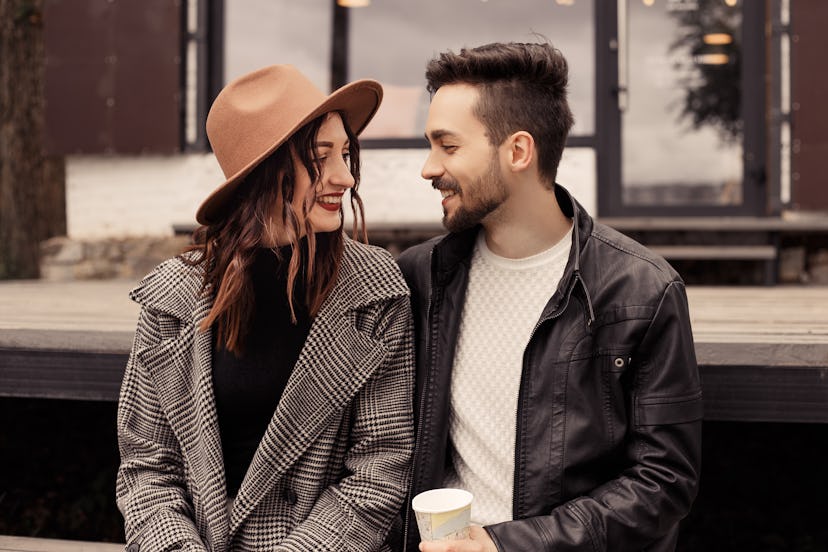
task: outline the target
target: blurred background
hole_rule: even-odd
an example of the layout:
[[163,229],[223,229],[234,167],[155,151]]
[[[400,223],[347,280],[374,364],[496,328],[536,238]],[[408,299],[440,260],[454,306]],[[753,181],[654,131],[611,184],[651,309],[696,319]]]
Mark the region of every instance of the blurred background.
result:
[[[823,164],[828,157],[827,1],[815,0],[0,0],[0,279],[51,282],[116,280],[134,281],[187,244],[198,204],[224,179],[206,140],[204,125],[211,101],[226,82],[263,65],[291,62],[326,92],[358,78],[377,78],[385,88],[384,104],[363,135],[362,195],[371,241],[394,252],[440,232],[440,198],[418,174],[427,154],[423,130],[429,99],[424,87],[424,65],[437,52],[496,41],[549,41],[564,53],[570,64],[570,101],[576,119],[557,178],[595,216],[665,255],[691,285],[823,285],[828,283],[828,187]],[[828,436],[827,424],[727,418],[705,422],[705,468],[701,495],[685,525],[681,550],[828,550],[823,495],[828,483],[820,446]],[[114,431],[115,395],[89,400],[63,400],[5,390],[0,377],[0,534],[123,542],[121,520],[114,505],[114,473],[118,462]]]

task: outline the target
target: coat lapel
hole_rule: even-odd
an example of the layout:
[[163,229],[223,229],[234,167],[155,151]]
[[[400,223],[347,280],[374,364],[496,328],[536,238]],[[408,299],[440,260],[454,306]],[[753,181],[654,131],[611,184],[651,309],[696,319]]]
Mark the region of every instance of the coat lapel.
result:
[[329,425],[332,419],[339,415],[383,361],[388,352],[385,345],[356,329],[348,312],[348,306],[336,298],[343,298],[343,290],[335,288],[315,319],[306,341],[272,419],[255,454],[235,501],[230,522],[231,535],[236,532],[244,520],[275,484]]

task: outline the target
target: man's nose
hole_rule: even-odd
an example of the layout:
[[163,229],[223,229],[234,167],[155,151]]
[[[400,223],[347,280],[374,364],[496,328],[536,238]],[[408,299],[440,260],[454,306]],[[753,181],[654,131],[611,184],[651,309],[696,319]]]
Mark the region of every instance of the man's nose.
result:
[[435,158],[434,152],[430,152],[422,168],[421,173],[422,179],[431,180],[441,177],[444,171],[442,166]]

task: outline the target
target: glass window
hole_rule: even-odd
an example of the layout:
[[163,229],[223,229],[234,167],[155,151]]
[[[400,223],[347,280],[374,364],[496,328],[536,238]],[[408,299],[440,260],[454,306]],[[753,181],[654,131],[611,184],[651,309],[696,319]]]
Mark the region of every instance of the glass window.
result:
[[330,90],[330,55],[332,35],[332,0],[225,0],[225,63],[224,72],[225,82],[264,66],[287,63],[295,66],[323,91]]
[[629,61],[628,108],[623,114],[622,151],[623,200],[625,205],[644,206],[687,205],[738,205],[742,203],[743,163],[741,101],[741,43],[742,7],[736,0],[686,0],[648,1],[629,0]]
[[363,136],[375,138],[407,138],[422,137],[429,99],[425,89],[425,65],[437,53],[494,42],[532,42],[547,39],[566,56],[570,70],[570,101],[575,117],[574,135],[590,135],[594,133],[594,21],[592,0],[523,0],[519,2],[500,0],[456,0],[382,1],[376,0],[365,7],[350,9],[349,64],[349,79],[372,78],[379,80],[385,88],[385,98],[378,114]]

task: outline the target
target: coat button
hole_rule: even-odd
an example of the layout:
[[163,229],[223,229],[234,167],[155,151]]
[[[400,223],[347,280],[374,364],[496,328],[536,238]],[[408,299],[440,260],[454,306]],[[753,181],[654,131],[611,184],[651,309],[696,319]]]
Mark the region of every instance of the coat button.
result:
[[139,552],[141,547],[137,544],[133,543],[133,544],[128,545],[126,549],[126,552]]
[[614,360],[614,366],[618,368],[622,368],[625,364],[625,363],[624,359],[620,357],[616,357]]
[[284,499],[287,503],[291,505],[295,505],[298,499],[296,494],[294,490],[290,488],[286,488],[283,494]]

